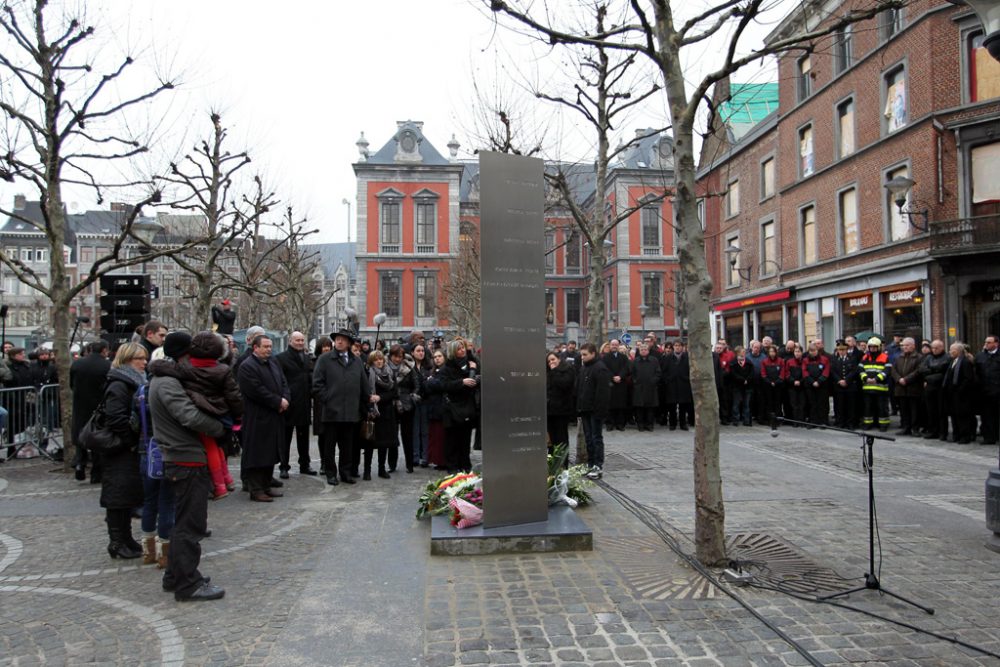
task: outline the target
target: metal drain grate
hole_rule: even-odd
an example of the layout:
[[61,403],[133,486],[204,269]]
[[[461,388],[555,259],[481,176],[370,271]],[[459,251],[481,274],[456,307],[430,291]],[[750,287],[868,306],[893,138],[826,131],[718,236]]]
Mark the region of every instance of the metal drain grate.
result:
[[604,550],[619,568],[628,583],[642,598],[654,600],[695,600],[716,598],[718,590],[698,573],[691,570],[657,537],[602,538],[599,549]]
[[627,455],[619,453],[608,453],[605,458],[604,470],[613,472],[618,471],[629,471],[646,470],[651,469],[650,464],[641,462]]
[[[713,599],[720,593],[711,583],[678,558],[659,538],[653,537],[602,538],[600,548],[618,567],[631,587],[644,599],[661,600],[690,600]],[[730,559],[748,562],[744,567],[755,575],[755,580],[762,584],[807,595],[834,592],[850,587],[854,582],[844,579],[831,568],[820,566],[795,547],[781,539],[764,533],[738,533],[727,538],[727,554]]]
[[739,533],[727,538],[727,555],[731,560],[750,561],[744,567],[752,573],[758,581],[767,585],[790,590],[802,594],[815,594],[823,592],[835,592],[849,587],[854,583],[843,578],[831,568],[820,566],[795,547],[779,538],[763,533]]

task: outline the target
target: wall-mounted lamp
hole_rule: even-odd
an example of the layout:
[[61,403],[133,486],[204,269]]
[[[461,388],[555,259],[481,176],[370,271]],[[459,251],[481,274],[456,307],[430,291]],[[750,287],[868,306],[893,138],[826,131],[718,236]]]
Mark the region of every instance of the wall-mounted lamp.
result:
[[[752,266],[748,266],[743,268],[737,266],[742,249],[735,245],[729,245],[724,252],[728,259],[730,266],[737,272],[741,279],[749,282],[752,271]],[[781,267],[778,263],[772,260],[764,260],[763,265],[772,264],[775,266],[777,272],[780,273]]]
[[[905,215],[912,227],[923,233],[929,232],[929,212],[925,207],[922,211],[912,212],[903,210],[909,199],[909,195],[912,188],[915,183],[912,179],[904,176],[898,176],[885,183],[885,187],[889,192],[898,208],[901,215]],[[918,216],[924,221],[922,226],[914,222],[914,218]]]

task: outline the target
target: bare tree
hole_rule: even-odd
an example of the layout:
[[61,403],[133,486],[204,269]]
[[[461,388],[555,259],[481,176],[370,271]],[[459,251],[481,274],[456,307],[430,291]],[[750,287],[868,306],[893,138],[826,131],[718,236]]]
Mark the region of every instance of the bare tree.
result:
[[253,177],[253,193],[236,196],[232,193],[242,169],[252,161],[246,152],[231,153],[225,146],[227,133],[219,113],[210,112],[212,128],[210,138],[200,142],[179,162],[170,164],[170,173],[160,178],[168,194],[169,205],[174,209],[204,216],[206,242],[181,255],[173,255],[174,260],[193,280],[193,291],[185,296],[193,300],[197,326],[209,327],[213,295],[225,290],[252,290],[253,286],[233,279],[226,274],[225,260],[235,258],[243,248],[248,232],[260,223],[262,216],[278,203],[273,192],[266,190],[260,176]]
[[464,221],[460,226],[460,244],[458,257],[452,260],[448,277],[442,289],[442,298],[438,305],[447,314],[447,318],[460,334],[475,339],[480,335],[480,238],[478,226]]
[[[143,257],[121,258],[122,245],[134,242],[133,227],[143,208],[160,200],[160,193],[149,183],[139,179],[116,182],[101,176],[114,168],[127,173],[129,160],[148,150],[144,139],[130,132],[124,116],[174,87],[174,83],[165,79],[148,85],[144,92],[130,97],[117,88],[128,78],[136,61],[128,54],[106,69],[97,63],[101,52],[95,42],[96,28],[86,24],[83,16],[49,8],[48,1],[18,2],[0,1],[0,28],[8,37],[0,51],[0,107],[5,127],[0,150],[0,178],[14,183],[25,182],[38,193],[41,220],[0,206],[0,214],[14,218],[43,233],[49,252],[49,273],[47,278],[1,249],[0,259],[21,282],[38,291],[51,303],[57,370],[64,379],[69,373],[69,316],[73,298],[91,286],[101,275],[176,251],[166,247]],[[97,260],[88,275],[74,276],[66,269],[67,217],[64,205],[64,188],[71,185],[93,188],[100,203],[109,189],[131,187],[146,192],[123,216],[120,228],[114,231],[110,254]],[[68,382],[62,382],[60,390],[62,424],[71,424],[71,395]],[[70,467],[75,446],[66,436],[66,468]]]
[[[791,36],[781,37],[741,55],[748,28],[770,5],[763,0],[718,0],[683,22],[677,19],[671,0],[633,0],[595,5],[614,7],[615,19],[592,30],[582,30],[563,19],[573,14],[560,7],[558,14],[547,5],[518,0],[485,0],[491,12],[511,18],[519,30],[526,28],[550,45],[581,45],[645,56],[657,67],[663,79],[674,140],[675,206],[678,222],[677,239],[689,325],[691,376],[697,414],[694,459],[696,521],[695,536],[697,555],[701,562],[714,565],[725,561],[724,509],[719,455],[718,404],[714,382],[709,304],[712,286],[707,266],[703,234],[697,212],[694,149],[695,123],[701,106],[712,86],[749,64],[777,54],[795,50],[810,50],[816,42],[854,23],[873,18],[883,10],[905,4],[894,0],[858,0],[853,7],[839,7],[837,17],[812,17],[830,20],[803,20],[801,29]],[[689,84],[681,60],[691,48],[719,34],[727,38],[707,73]],[[583,4],[594,8],[594,1]]]

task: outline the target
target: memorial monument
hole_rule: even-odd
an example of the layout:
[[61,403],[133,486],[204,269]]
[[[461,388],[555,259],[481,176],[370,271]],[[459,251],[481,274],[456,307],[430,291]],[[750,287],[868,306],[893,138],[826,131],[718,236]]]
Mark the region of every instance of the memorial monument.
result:
[[450,526],[446,516],[433,517],[432,526],[432,553],[461,554],[525,551],[588,550],[592,547],[592,533],[568,506],[547,506],[546,391],[544,365],[546,342],[544,287],[544,218],[545,194],[543,160],[496,153],[480,153],[480,248],[482,359],[481,387],[484,506],[483,525],[458,531]]

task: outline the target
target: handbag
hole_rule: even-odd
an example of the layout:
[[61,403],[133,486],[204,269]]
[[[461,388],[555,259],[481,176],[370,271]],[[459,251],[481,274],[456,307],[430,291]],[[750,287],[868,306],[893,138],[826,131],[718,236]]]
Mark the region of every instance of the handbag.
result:
[[360,432],[361,438],[366,441],[373,441],[375,436],[375,424],[374,420],[370,418],[367,418],[361,421]]
[[80,443],[83,447],[95,453],[104,455],[116,453],[125,449],[125,445],[120,436],[107,427],[106,398],[106,393],[90,418],[81,430],[79,437]]
[[141,427],[140,435],[141,441],[145,443],[145,473],[148,478],[161,481],[164,477],[164,469],[162,452],[158,444],[149,431],[148,424],[146,397],[147,384],[139,388],[137,396]]
[[476,408],[473,401],[462,401],[457,403],[452,401],[446,394],[445,399],[446,410],[453,423],[458,424],[465,423],[473,420],[476,416]]

